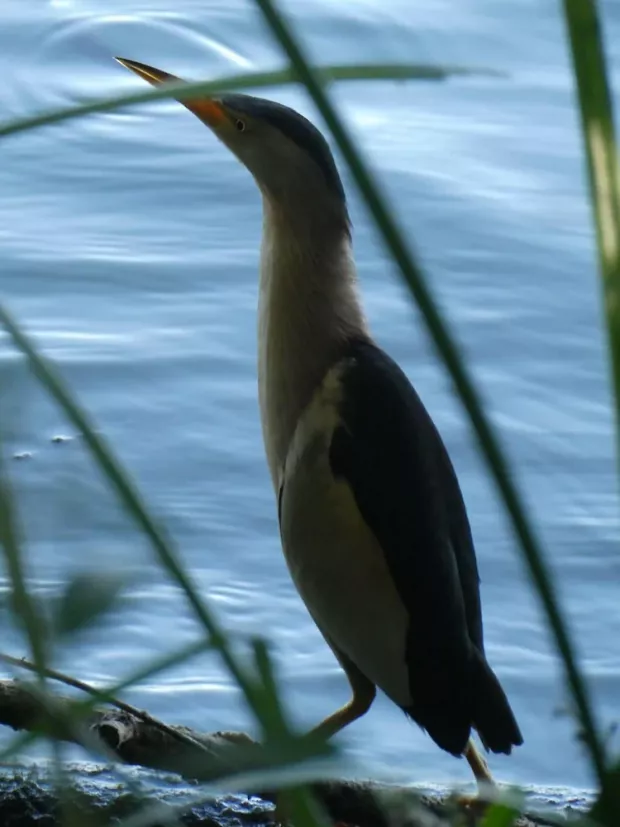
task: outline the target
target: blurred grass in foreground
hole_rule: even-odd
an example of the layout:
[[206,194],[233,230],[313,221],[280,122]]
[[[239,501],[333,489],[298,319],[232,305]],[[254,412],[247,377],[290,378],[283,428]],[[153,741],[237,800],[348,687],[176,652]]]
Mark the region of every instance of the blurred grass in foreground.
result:
[[[613,105],[606,65],[603,30],[597,4],[594,0],[562,0],[575,78],[586,159],[590,197],[593,212],[607,326],[616,424],[616,449],[620,469],[620,165],[615,130]],[[600,823],[620,825],[620,763],[616,760],[607,772],[592,814]]]
[[[577,90],[586,158],[591,201],[594,215],[609,341],[609,353],[613,377],[617,435],[618,440],[620,417],[620,169],[614,123],[614,114],[606,68],[603,34],[596,6],[591,0],[563,0]],[[620,441],[618,448],[620,462]]]
[[[304,83],[347,162],[390,253],[421,312],[439,354],[449,372],[477,436],[480,447],[504,501],[565,670],[567,684],[601,795],[593,814],[601,825],[616,827],[620,822],[619,774],[605,755],[597,732],[585,682],[577,664],[542,549],[512,477],[500,445],[447,324],[432,297],[423,274],[399,230],[397,222],[324,88],[325,80],[442,78],[468,70],[448,67],[377,66],[310,68],[298,41],[271,0],[256,0],[268,26],[292,65],[285,71],[234,76],[213,81],[114,97],[0,126],[0,138],[71,118],[165,97],[182,97],[194,94],[295,82]],[[240,660],[210,607],[198,593],[173,544],[151,514],[128,474],[51,364],[39,352],[6,310],[0,309],[0,320],[38,377],[85,439],[86,443],[100,469],[145,538],[149,540],[157,562],[183,592],[203,630],[208,645],[215,650],[243,694],[262,731],[263,739],[285,755],[294,752],[300,763],[323,753],[320,744],[311,744],[292,732],[283,712],[279,690],[265,641],[255,641],[252,662]],[[620,330],[618,317],[620,296],[620,181],[600,23],[595,0],[564,0],[564,9],[576,75],[586,146],[601,268],[604,278],[611,358],[614,369],[616,409],[620,409]],[[61,604],[64,608],[54,629],[44,623],[42,611],[28,591],[18,540],[17,517],[9,493],[9,485],[0,465],[0,533],[11,584],[15,617],[24,628],[41,677],[57,636],[94,621],[106,610],[112,610],[118,587],[109,583],[109,594],[93,595],[92,610],[76,599],[76,584],[67,584]],[[321,819],[307,793],[301,788],[291,791],[291,810],[299,827],[310,827]],[[505,827],[514,821],[515,808],[512,803],[497,803],[486,813],[484,827]],[[148,808],[130,821],[147,825],[156,817]],[[278,771],[265,770],[268,779],[277,784]],[[52,712],[54,699],[47,685],[38,688],[48,694]],[[146,664],[138,673],[147,674],[152,667]],[[179,653],[176,663],[193,652]]]

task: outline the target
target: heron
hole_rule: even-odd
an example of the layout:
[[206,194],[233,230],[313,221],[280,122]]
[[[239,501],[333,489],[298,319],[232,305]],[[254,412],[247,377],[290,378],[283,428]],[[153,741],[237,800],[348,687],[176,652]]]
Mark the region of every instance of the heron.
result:
[[[352,229],[344,187],[327,140],[307,118],[281,103],[240,93],[181,100],[250,171],[262,195],[263,218],[258,297],[258,394],[264,446],[273,488],[282,548],[291,577],[310,615],[348,677],[351,699],[316,725],[313,732],[329,739],[368,712],[379,688],[442,749],[456,757],[465,756],[480,787],[495,782],[473,735],[476,731],[486,752],[508,754],[524,740],[506,695],[485,654],[478,565],[467,510],[455,470],[440,433],[407,375],[372,337],[361,300],[352,248]],[[125,58],[116,60],[154,86],[182,80],[162,70]]]

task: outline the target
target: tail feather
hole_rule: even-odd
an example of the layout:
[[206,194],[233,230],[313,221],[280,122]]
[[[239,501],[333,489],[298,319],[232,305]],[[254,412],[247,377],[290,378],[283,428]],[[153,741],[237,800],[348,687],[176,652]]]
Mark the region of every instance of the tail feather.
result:
[[485,748],[490,752],[510,754],[513,746],[521,745],[523,740],[520,730],[505,693],[483,654],[475,650],[472,668],[472,725],[477,731]]

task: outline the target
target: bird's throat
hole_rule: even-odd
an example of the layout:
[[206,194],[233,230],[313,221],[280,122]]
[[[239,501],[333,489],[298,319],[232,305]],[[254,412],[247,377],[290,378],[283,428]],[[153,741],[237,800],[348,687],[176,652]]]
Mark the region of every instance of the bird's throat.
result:
[[267,205],[265,209],[261,257],[258,334],[258,361],[259,395],[264,442],[274,487],[278,488],[280,474],[297,422],[329,368],[340,358],[352,337],[368,334],[357,290],[349,233],[309,232],[300,233],[282,217],[273,214]]

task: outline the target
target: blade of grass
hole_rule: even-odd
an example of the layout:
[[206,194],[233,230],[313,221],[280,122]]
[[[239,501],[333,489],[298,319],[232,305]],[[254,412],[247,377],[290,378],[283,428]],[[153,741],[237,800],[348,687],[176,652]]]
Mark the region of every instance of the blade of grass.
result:
[[4,550],[4,555],[11,586],[13,601],[13,610],[23,627],[27,637],[31,653],[40,682],[44,684],[44,678],[46,660],[45,645],[45,636],[35,603],[28,590],[19,540],[15,507],[8,477],[4,464],[4,459],[0,449],[0,543]]
[[[293,69],[272,71],[238,74],[217,79],[192,82],[169,83],[155,89],[133,93],[107,97],[76,106],[61,108],[37,115],[0,124],[0,138],[96,113],[101,113],[159,100],[172,98],[181,100],[199,95],[207,96],[234,90],[252,88],[261,88],[300,83]],[[492,70],[451,66],[384,64],[356,64],[352,65],[337,65],[322,67],[318,70],[323,81],[386,80],[400,81],[411,80],[445,80],[453,76],[466,75],[502,75]]]
[[69,577],[62,590],[49,607],[52,611],[49,621],[49,630],[57,643],[65,641],[73,635],[101,621],[104,615],[110,614],[117,604],[128,584],[127,576],[123,573],[101,569],[90,572],[80,572]]
[[590,815],[594,822],[615,827],[620,823],[620,761],[609,769],[607,779],[608,779],[606,787],[600,792],[598,797],[591,809]]
[[[282,799],[287,812],[290,816],[289,821],[296,827],[325,827],[332,823],[326,816],[325,810],[318,802],[316,797],[307,786],[296,786],[285,790]],[[278,810],[280,807],[280,800],[278,800]]]
[[510,827],[517,822],[518,817],[522,815],[528,817],[525,812],[525,794],[517,788],[503,788],[491,787],[485,791],[485,796],[488,800],[489,806],[484,815],[479,827]]
[[[131,688],[149,678],[180,664],[193,657],[212,648],[209,640],[200,640],[171,653],[163,656],[141,666],[120,681],[108,687],[97,688],[84,684],[72,677],[50,669],[46,669],[47,676],[83,691],[93,690],[99,701],[111,702],[116,700],[116,696],[126,689]],[[18,667],[33,671],[34,665],[23,659],[13,657],[4,653],[0,652],[0,661]]]
[[192,658],[212,648],[211,642],[205,639],[197,641],[169,654],[163,656],[141,666],[121,680],[110,686],[101,688],[101,694],[108,698],[115,697],[125,690],[130,689],[146,680],[151,678],[160,673],[179,665]]
[[266,714],[271,715],[270,728],[274,738],[286,737],[287,729],[281,704],[277,689],[277,684],[273,671],[273,665],[267,645],[262,639],[253,639],[252,646],[257,671],[261,678],[265,698]]
[[[32,666],[37,677],[41,695],[47,697],[46,680],[46,644],[49,638],[38,613],[36,604],[28,591],[17,527],[16,509],[0,445],[0,535],[12,589],[14,610],[16,616],[25,630],[34,662]],[[54,787],[62,803],[64,797],[65,781],[62,760],[63,746],[53,738],[49,741],[52,755],[52,776]]]
[[513,827],[519,815],[519,811],[512,806],[501,803],[494,803],[486,813],[479,827]]
[[567,683],[574,700],[577,713],[596,776],[602,786],[605,775],[604,753],[596,728],[586,685],[579,671],[568,632],[566,628],[541,546],[528,517],[521,495],[512,479],[501,445],[484,411],[482,403],[469,371],[460,354],[453,337],[429,290],[425,277],[397,224],[386,199],[380,191],[318,77],[310,65],[297,39],[272,0],[255,0],[269,28],[288,56],[329,128],[345,159],[385,243],[422,314],[433,342],[452,379],[456,390],[470,419],[485,459],[501,495],[544,609],[564,666]]
[[2,751],[0,751],[0,767],[6,765],[10,759],[20,755],[24,752],[26,748],[37,742],[43,736],[38,732],[32,732],[21,732],[14,736]]
[[570,42],[572,62],[577,88],[582,131],[587,164],[590,198],[594,214],[599,262],[603,285],[616,409],[616,431],[620,461],[620,170],[614,125],[613,104],[607,75],[603,41],[603,34],[596,3],[591,0],[564,0],[564,14]]
[[144,501],[104,438],[100,436],[86,411],[81,408],[47,359],[41,355],[4,307],[0,306],[0,322],[7,330],[16,346],[27,358],[34,373],[63,410],[76,429],[82,433],[85,442],[108,481],[114,489],[127,512],[150,543],[161,564],[184,593],[198,620],[209,636],[211,644],[219,653],[226,667],[243,693],[248,704],[262,724],[266,726],[268,720],[263,713],[261,696],[254,677],[246,670],[232,651],[224,631],[200,596],[189,575],[184,569],[172,544],[150,514]]

